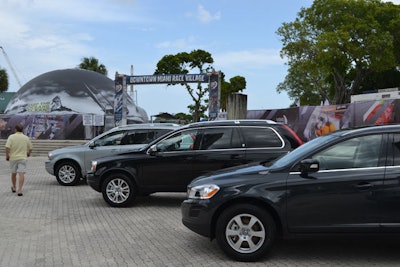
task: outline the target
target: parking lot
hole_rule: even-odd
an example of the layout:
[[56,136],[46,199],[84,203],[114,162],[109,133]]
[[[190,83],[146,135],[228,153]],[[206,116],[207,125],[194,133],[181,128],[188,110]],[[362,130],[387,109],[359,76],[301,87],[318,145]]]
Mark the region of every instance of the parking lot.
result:
[[200,236],[185,228],[181,223],[180,204],[186,196],[182,193],[158,193],[145,198],[139,198],[131,208],[111,208],[106,204],[101,195],[83,183],[74,187],[60,186],[54,177],[50,176],[44,169],[44,157],[29,158],[23,197],[19,197],[10,190],[10,179],[9,169],[3,153],[0,157],[1,174],[0,183],[0,266],[245,266],[394,266],[398,266],[400,261],[400,241],[396,240],[369,239],[365,240],[310,240],[280,241],[265,260],[251,264],[232,261],[223,254],[216,242]]

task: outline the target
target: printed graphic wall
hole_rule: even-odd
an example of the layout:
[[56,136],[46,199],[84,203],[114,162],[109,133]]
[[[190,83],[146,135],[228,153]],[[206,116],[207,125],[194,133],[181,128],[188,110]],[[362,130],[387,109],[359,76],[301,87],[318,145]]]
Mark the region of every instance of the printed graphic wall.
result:
[[317,106],[306,106],[286,109],[270,110],[250,110],[247,114],[247,119],[268,119],[287,124],[296,132],[303,141],[308,141],[319,136],[333,131],[339,129],[356,127],[369,125],[400,124],[400,100],[393,99],[378,101],[370,101],[341,105]]
[[63,115],[39,114],[32,114],[30,115],[3,115],[0,119],[0,131],[2,139],[6,139],[13,132],[16,125],[20,123],[20,124],[24,125],[24,133],[32,139],[44,139],[67,140],[84,140],[84,128],[81,114],[67,114]]
[[[287,124],[296,132],[303,141],[308,141],[319,136],[330,132],[339,129],[371,125],[394,124],[400,123],[400,100],[393,99],[382,101],[372,101],[341,105],[317,106],[306,106],[286,109],[264,110],[249,110],[247,114],[247,119],[268,119]],[[6,138],[13,130],[17,123],[23,123],[25,126],[25,133],[33,139],[83,140],[85,130],[83,124],[83,115],[78,113],[64,112],[58,112],[54,113],[31,114],[25,113],[5,115],[0,116],[0,130],[1,138]]]

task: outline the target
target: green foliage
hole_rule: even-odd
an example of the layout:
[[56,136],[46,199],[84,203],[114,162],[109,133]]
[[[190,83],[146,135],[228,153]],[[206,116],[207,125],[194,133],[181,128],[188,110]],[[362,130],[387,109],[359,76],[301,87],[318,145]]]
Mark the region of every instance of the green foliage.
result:
[[364,88],[363,83],[372,74],[381,75],[400,66],[400,53],[398,48],[400,44],[400,6],[389,3],[383,3],[378,0],[315,0],[310,8],[301,10],[294,22],[285,23],[278,29],[277,34],[281,36],[283,47],[281,51],[281,57],[288,59],[288,74],[283,82],[276,87],[278,92],[287,91],[290,98],[297,100],[301,99],[302,104],[315,104],[326,99],[333,103],[339,104],[348,102],[351,94],[358,93]]
[[[173,55],[165,55],[157,64],[157,68],[154,74],[187,74],[195,70],[195,73],[210,73],[213,69],[212,64],[214,61],[210,53],[202,50],[195,50],[189,53],[184,52]],[[206,97],[208,93],[208,85],[203,86],[198,82],[197,87],[193,88],[188,84],[182,84],[187,90],[193,101],[193,104],[188,105],[189,112],[194,115],[189,118],[184,115],[184,113],[179,113],[186,121],[198,121],[202,118],[207,118],[206,113],[208,109],[208,100]],[[246,81],[244,77],[240,76],[236,76],[230,79],[229,82],[225,81],[225,74],[221,72],[221,88],[220,105],[222,110],[226,111],[226,104],[228,95],[233,93],[240,92],[246,88]]]
[[0,92],[6,92],[8,90],[9,84],[8,75],[5,69],[0,69]]
[[392,88],[399,87],[400,85],[400,72],[395,69],[391,69],[386,71],[378,73],[377,72],[373,72],[364,79],[363,81],[360,85],[361,90],[366,91],[376,90],[378,88]]
[[[214,61],[210,53],[202,50],[195,50],[189,53],[184,52],[173,55],[167,55],[162,58],[157,64],[157,68],[154,74],[187,74],[192,71],[195,71],[195,73],[205,73],[210,71],[213,65],[211,65]],[[200,118],[205,117],[205,113],[208,107],[207,102],[205,98],[208,92],[208,85],[203,87],[200,82],[199,84],[198,82],[197,87],[193,88],[188,84],[182,84],[186,88],[194,103],[188,106],[189,112],[193,114],[193,120],[198,122]]]
[[186,114],[182,112],[178,113],[177,114],[176,112],[175,117],[179,119],[179,123],[181,124],[185,124],[189,123],[193,121],[193,116],[190,114]]
[[81,63],[78,66],[79,68],[94,71],[100,73],[104,75],[107,75],[108,72],[106,68],[103,64],[99,64],[99,62],[97,58],[93,57],[88,57],[90,58],[84,57],[86,58],[83,58]]

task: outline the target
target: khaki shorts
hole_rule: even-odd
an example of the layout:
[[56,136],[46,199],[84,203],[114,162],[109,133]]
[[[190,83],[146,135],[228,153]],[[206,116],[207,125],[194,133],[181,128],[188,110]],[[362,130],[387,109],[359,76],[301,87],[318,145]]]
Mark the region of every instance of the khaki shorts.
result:
[[10,161],[10,165],[11,173],[25,173],[26,171],[26,164],[27,160],[25,159],[19,159],[21,160],[16,160]]

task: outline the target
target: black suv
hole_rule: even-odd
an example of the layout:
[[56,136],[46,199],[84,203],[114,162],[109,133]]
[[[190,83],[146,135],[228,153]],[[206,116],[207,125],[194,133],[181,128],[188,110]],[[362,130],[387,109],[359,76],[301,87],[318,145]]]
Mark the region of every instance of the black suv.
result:
[[311,237],[336,237],[340,238],[352,236],[364,237],[373,235],[372,241],[377,243],[375,234],[392,237],[400,233],[400,125],[370,127],[359,129],[337,131],[312,140],[277,160],[268,166],[262,164],[245,167],[237,167],[200,177],[189,184],[187,193],[188,197],[181,205],[183,224],[195,232],[216,240],[223,251],[232,258],[242,261],[255,261],[265,256],[271,249],[276,238]]
[[210,171],[255,162],[269,162],[301,145],[302,141],[288,126],[265,120],[248,120],[228,121],[218,121],[193,123],[171,132],[156,140],[138,151],[102,158],[92,161],[92,171],[88,173],[87,182],[95,191],[102,192],[105,201],[112,206],[126,206],[132,202],[137,195],[146,195],[156,192],[185,192],[187,186],[191,180]]

